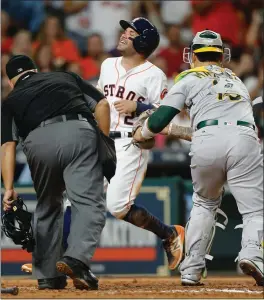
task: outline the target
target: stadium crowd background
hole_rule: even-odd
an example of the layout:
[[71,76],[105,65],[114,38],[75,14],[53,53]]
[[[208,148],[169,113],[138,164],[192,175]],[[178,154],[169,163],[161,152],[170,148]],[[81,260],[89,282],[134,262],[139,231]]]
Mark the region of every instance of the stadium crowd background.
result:
[[[45,72],[57,70],[73,71],[96,85],[102,61],[108,57],[115,57],[120,55],[115,48],[121,33],[119,23],[120,19],[130,20],[135,17],[142,16],[147,17],[159,30],[162,37],[158,48],[149,59],[154,64],[161,68],[168,77],[169,89],[173,84],[175,76],[182,71],[189,68],[182,60],[182,51],[185,46],[189,46],[194,34],[207,28],[220,33],[225,44],[231,48],[232,60],[227,66],[235,72],[244,82],[250,93],[252,100],[262,96],[263,92],[263,21],[262,0],[210,0],[198,1],[194,0],[174,1],[86,1],[40,0],[36,1],[2,0],[1,5],[1,101],[4,101],[10,91],[7,77],[5,73],[5,64],[13,54],[24,54],[33,58],[36,62],[40,71]],[[156,148],[162,151],[173,148],[175,152],[188,151],[190,143],[157,135]],[[255,113],[256,122],[259,128],[259,137],[263,140],[263,131],[264,115],[263,110],[258,109]],[[184,126],[190,125],[188,117],[184,112],[176,116],[178,123]],[[25,157],[18,146],[17,164],[26,165]],[[29,176],[28,171],[20,183],[27,183]]]

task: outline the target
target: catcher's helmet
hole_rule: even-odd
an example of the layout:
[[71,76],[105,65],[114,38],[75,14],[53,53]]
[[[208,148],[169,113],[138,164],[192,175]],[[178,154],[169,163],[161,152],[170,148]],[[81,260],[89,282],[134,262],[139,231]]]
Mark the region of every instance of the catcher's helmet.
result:
[[183,61],[186,63],[191,63],[192,61],[192,53],[212,52],[221,53],[223,54],[223,60],[229,62],[231,57],[230,50],[230,49],[223,46],[223,43],[220,34],[210,30],[203,30],[205,31],[197,32],[197,33],[194,38],[190,47],[188,47],[184,48],[183,57]]
[[157,28],[152,24],[146,18],[140,17],[134,19],[130,22],[123,20],[120,21],[120,26],[125,30],[130,27],[131,28],[137,32],[140,35],[134,38],[133,39],[133,46],[138,53],[142,54],[146,57],[147,57],[153,53],[154,51],[158,46],[160,41],[160,37]]

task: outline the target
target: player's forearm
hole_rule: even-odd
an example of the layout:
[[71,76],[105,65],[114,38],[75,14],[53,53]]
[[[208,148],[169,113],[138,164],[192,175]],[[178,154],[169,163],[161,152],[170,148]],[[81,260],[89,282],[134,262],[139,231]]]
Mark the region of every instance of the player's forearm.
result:
[[176,124],[171,122],[167,127],[165,127],[161,133],[168,136],[174,137],[185,140],[190,141],[192,140],[193,129],[190,127],[188,127],[180,126]]
[[10,190],[13,189],[14,179],[15,170],[16,152],[16,142],[8,142],[4,144],[3,144],[1,148],[1,168],[3,180],[3,183],[6,190]]
[[96,105],[95,110],[95,118],[98,124],[98,126],[103,133],[108,136],[110,131],[110,107],[107,100],[105,99],[103,99]]
[[156,134],[162,131],[170,122],[174,117],[174,116],[180,112],[180,111],[172,107],[168,106],[160,106],[157,110],[157,111],[152,114],[145,122],[142,128],[141,133],[141,134],[144,139],[148,139],[152,138]]
[[157,110],[156,112],[155,112],[149,117],[148,122],[148,129],[154,133],[158,133],[162,131],[180,111],[172,107],[168,106],[160,106]]

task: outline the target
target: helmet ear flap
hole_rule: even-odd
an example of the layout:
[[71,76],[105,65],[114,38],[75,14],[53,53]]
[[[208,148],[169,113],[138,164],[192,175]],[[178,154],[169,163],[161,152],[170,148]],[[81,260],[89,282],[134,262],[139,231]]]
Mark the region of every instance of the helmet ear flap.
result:
[[146,54],[146,50],[148,49],[148,45],[146,41],[146,36],[144,35],[138,35],[140,36],[136,36],[133,40],[133,46],[136,51],[137,52],[141,54]]

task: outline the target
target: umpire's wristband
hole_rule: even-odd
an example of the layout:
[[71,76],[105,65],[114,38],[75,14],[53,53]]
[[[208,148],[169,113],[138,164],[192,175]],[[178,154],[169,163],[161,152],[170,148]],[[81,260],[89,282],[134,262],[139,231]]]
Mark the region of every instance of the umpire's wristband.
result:
[[148,139],[150,139],[155,136],[155,133],[151,132],[148,128],[148,119],[146,119],[143,126],[141,130],[142,137],[147,140]]

